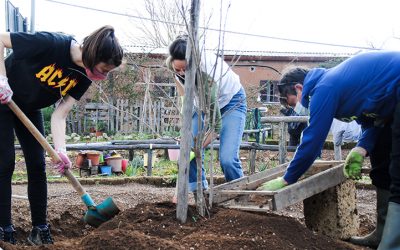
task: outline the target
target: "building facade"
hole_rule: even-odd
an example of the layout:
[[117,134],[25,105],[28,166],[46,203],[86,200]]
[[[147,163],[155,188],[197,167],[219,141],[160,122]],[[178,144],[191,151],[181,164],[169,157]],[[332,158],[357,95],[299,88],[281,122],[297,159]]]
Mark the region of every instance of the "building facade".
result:
[[242,84],[246,91],[249,107],[249,108],[256,107],[265,104],[271,104],[278,103],[277,92],[277,84],[282,74],[286,69],[298,66],[310,68],[317,67],[326,67],[326,65],[333,65],[351,56],[351,54],[334,54],[306,53],[292,53],[266,52],[258,55],[249,53],[245,55],[225,55],[225,60],[240,77]]

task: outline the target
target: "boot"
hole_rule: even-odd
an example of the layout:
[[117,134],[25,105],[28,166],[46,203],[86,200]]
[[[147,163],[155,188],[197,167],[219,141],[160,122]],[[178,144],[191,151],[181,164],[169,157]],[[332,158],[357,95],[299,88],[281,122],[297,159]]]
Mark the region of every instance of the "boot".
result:
[[377,222],[375,230],[373,231],[369,234],[365,236],[361,237],[354,236],[349,239],[351,243],[363,246],[369,246],[367,247],[377,248],[381,240],[382,235],[387,213],[389,197],[390,195],[390,191],[385,189],[377,188]]
[[385,223],[382,239],[379,245],[378,250],[399,250],[400,248],[400,204],[393,202],[389,202],[387,217],[386,224]]
[[14,225],[10,225],[5,227],[0,227],[0,241],[2,241],[7,242],[12,244],[16,244],[15,235],[15,230],[13,226]]
[[53,240],[50,233],[50,226],[47,224],[44,225],[34,226],[28,238],[28,242],[32,245],[36,245],[53,244]]

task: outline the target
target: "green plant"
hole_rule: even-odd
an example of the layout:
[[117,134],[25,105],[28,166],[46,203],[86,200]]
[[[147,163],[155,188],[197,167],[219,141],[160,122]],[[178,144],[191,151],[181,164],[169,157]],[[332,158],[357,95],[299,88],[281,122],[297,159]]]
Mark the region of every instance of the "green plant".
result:
[[129,163],[127,168],[125,172],[125,175],[130,176],[136,176],[140,175],[145,172],[145,170],[143,166],[143,158],[140,156],[135,156]]
[[[222,171],[219,164],[218,157],[218,152],[217,150],[213,150],[213,170],[214,174],[222,174]],[[211,150],[209,149],[207,150],[205,150],[204,159],[204,168],[206,173],[207,173],[211,172],[209,170],[211,162]]]
[[258,169],[260,172],[265,170],[269,167],[268,166],[267,164],[263,162],[264,163],[261,163],[258,167]]
[[45,135],[47,135],[51,133],[51,116],[54,111],[54,107],[53,106],[49,106],[49,107],[44,108],[40,111],[42,111],[44,123]]
[[152,134],[138,133],[133,133],[131,134],[132,140],[140,140],[153,139],[156,137]]
[[14,171],[13,175],[12,176],[12,181],[23,181],[27,180],[27,172],[21,171]]
[[171,129],[168,130],[163,132],[165,133],[162,134],[162,136],[167,137],[175,138],[180,136],[180,132],[179,131],[175,131]]
[[98,121],[96,125],[96,130],[99,131],[106,132],[107,128],[107,124],[103,121]]
[[178,174],[178,170],[176,161],[171,161],[167,160],[163,159],[165,160],[161,160],[155,163],[155,165],[153,169],[153,175],[160,176],[170,175],[173,176]]

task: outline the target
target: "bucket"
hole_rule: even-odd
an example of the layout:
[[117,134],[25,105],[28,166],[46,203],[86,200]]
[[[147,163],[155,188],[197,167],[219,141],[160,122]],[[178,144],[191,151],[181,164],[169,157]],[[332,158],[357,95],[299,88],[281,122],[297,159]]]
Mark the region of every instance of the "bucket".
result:
[[100,170],[102,174],[107,174],[109,177],[112,173],[112,167],[110,166],[102,166],[101,165]]
[[178,161],[179,155],[180,150],[178,149],[168,149],[168,156],[170,161]]
[[129,164],[129,160],[127,159],[122,159],[121,168],[122,168],[122,172],[125,173],[128,165]]
[[106,159],[107,165],[108,165],[112,167],[112,172],[122,172],[122,157],[111,157]]
[[87,151],[86,154],[87,159],[90,159],[92,164],[92,166],[97,166],[99,165],[100,157],[101,152],[95,151]]

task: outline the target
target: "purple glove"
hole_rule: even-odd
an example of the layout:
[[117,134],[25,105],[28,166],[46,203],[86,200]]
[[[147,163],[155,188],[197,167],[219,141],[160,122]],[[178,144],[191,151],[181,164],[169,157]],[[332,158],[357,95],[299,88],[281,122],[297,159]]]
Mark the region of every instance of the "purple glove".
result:
[[8,83],[8,81],[7,77],[0,75],[0,100],[1,104],[7,104],[11,99],[12,98],[13,92],[10,87]]
[[60,174],[64,174],[64,172],[72,166],[72,164],[70,160],[66,154],[66,151],[62,150],[57,150],[57,152],[61,160],[61,162],[56,163],[54,167]]

